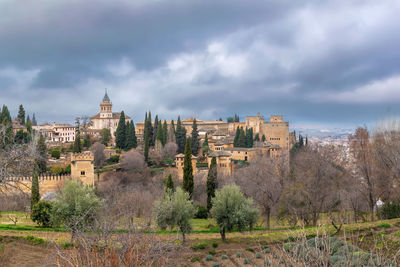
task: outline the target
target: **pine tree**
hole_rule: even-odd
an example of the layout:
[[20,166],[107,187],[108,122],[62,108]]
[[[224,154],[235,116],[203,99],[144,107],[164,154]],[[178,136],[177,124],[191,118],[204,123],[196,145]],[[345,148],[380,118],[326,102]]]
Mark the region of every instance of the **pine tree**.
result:
[[248,148],[252,148],[253,146],[253,128],[250,128],[247,132],[246,136],[247,140],[247,146]]
[[173,181],[172,176],[170,173],[167,180],[166,181],[165,186],[166,191],[174,192],[175,190],[174,182]]
[[178,153],[183,153],[185,150],[186,134],[186,130],[184,126],[183,126],[181,122],[180,117],[178,117],[178,120],[176,130],[176,142],[178,146]]
[[239,146],[240,130],[239,125],[236,130],[234,141],[234,147],[239,147]]
[[198,155],[198,151],[200,147],[199,137],[196,120],[195,118],[193,121],[192,129],[191,140],[191,146],[193,155],[197,156]]
[[163,127],[163,134],[162,143],[164,147],[166,143],[167,143],[168,129],[168,128],[166,120],[164,120]]
[[32,119],[32,126],[37,126],[37,121],[35,115],[35,114],[34,112]]
[[124,111],[122,111],[120,117],[118,125],[116,132],[116,147],[121,149],[125,149],[126,135],[126,129],[125,116]]
[[190,140],[191,139],[187,138],[186,141],[184,157],[183,177],[183,181],[182,188],[189,193],[190,199],[192,199],[193,192],[194,188],[193,174],[192,157],[192,153],[191,149]]
[[10,113],[7,106],[5,105],[3,105],[2,109],[1,118],[1,122],[4,126],[5,125],[11,124],[12,121]]
[[207,208],[209,212],[212,207],[212,198],[216,197],[215,196],[215,192],[218,187],[217,172],[217,166],[216,157],[212,157],[211,163],[208,174],[207,181]]
[[73,148],[73,152],[76,153],[81,153],[82,151],[82,147],[80,133],[80,122],[78,117],[76,120],[76,122],[75,139]]
[[133,122],[132,120],[129,124],[129,121],[127,125],[126,146],[126,150],[130,150],[130,149],[138,147],[137,146],[137,139],[135,131],[135,127]]
[[203,141],[202,148],[203,155],[204,154],[208,154],[209,150],[208,135],[206,132],[204,143]]
[[149,141],[149,147],[153,147],[155,143],[154,144],[153,136],[154,132],[153,134],[154,129],[153,128],[153,124],[151,116],[151,112],[150,110],[148,114],[147,125],[147,129]]
[[259,133],[256,133],[255,138],[254,136],[254,141],[258,142],[259,141],[260,141]]
[[265,142],[266,138],[264,134],[263,133],[261,141],[264,142]]
[[38,174],[41,174],[46,172],[47,170],[47,149],[44,136],[40,134],[38,138],[36,146],[37,154],[35,158],[35,167],[37,171]]
[[19,110],[17,118],[18,120],[21,125],[25,125],[25,111],[23,106],[22,104],[19,106]]
[[38,203],[40,199],[39,186],[38,175],[36,171],[34,171],[32,179],[31,190],[31,211],[33,210],[33,206]]

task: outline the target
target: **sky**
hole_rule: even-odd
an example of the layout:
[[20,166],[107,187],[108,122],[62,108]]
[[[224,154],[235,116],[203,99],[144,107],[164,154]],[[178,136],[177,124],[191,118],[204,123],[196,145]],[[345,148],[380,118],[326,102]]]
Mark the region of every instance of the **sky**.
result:
[[35,113],[39,122],[73,122],[75,117],[97,115],[106,87],[115,111],[124,110],[135,122],[143,120],[145,111],[150,110],[164,119],[175,119],[179,114],[183,118],[194,116],[203,120],[224,119],[236,113],[242,118],[259,113],[265,115],[280,114],[295,127],[353,127],[373,124],[386,116],[399,116],[400,109],[400,0],[315,0],[309,1],[277,0],[273,1],[225,0],[83,0],[28,0],[22,1],[0,0],[0,104],[6,104],[15,116],[19,104],[23,104],[28,114]]

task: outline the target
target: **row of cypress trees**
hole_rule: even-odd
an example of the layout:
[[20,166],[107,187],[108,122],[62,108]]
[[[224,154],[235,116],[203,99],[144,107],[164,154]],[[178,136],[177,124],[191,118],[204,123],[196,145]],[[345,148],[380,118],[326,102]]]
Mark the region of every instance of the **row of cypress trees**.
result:
[[121,149],[128,150],[132,149],[137,147],[137,139],[135,131],[135,127],[133,121],[126,122],[126,119],[124,111],[122,111],[120,117],[119,123],[115,134],[116,142],[116,147]]
[[253,139],[253,128],[248,129],[247,126],[244,131],[243,127],[237,127],[234,140],[234,147],[252,148],[254,144]]

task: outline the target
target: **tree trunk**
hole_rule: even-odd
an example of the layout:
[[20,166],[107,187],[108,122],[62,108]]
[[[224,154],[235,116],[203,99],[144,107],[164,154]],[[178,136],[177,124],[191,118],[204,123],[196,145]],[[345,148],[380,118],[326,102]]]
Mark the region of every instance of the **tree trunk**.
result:
[[226,239],[225,228],[223,228],[220,230],[220,234],[223,242],[226,242]]
[[182,242],[184,245],[186,241],[185,237],[185,233],[186,232],[182,231]]
[[266,210],[267,222],[267,229],[270,229],[270,220],[271,210],[269,209]]
[[371,221],[372,221],[376,220],[374,218],[374,203],[373,198],[371,193],[369,194],[370,202],[370,209]]
[[317,224],[318,216],[316,212],[313,212],[313,226],[316,226]]

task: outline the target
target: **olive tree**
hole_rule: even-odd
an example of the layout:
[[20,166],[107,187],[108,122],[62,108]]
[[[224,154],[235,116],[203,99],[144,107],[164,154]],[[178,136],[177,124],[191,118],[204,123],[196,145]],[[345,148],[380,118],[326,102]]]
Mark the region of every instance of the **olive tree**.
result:
[[155,215],[157,225],[162,228],[166,228],[168,225],[171,229],[176,226],[178,227],[182,234],[182,239],[185,243],[185,234],[191,232],[192,228],[190,221],[194,216],[196,210],[191,200],[190,201],[189,193],[185,191],[178,187],[174,193],[165,194],[164,199],[156,202]]
[[83,230],[92,224],[97,215],[102,203],[100,199],[95,194],[93,187],[87,186],[76,180],[71,180],[66,182],[60,193],[56,198],[52,206],[52,221],[54,225],[62,225],[66,228],[71,231],[71,244],[73,241],[75,236],[78,232]]
[[216,191],[215,196],[212,200],[212,207],[210,211],[211,215],[216,221],[220,229],[221,237],[224,243],[226,240],[226,232],[229,232],[236,228],[241,231],[247,228],[252,228],[256,222],[259,214],[258,209],[253,207],[253,200],[250,198],[246,198],[237,185],[232,184],[224,187],[220,190]]

